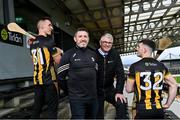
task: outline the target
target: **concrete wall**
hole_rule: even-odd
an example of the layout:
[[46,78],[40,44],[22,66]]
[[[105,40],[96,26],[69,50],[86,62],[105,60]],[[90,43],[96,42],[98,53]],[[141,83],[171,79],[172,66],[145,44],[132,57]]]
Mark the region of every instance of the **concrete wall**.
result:
[[31,60],[29,49],[27,49],[26,44],[25,37],[24,39],[24,45],[22,46],[18,46],[5,43],[1,42],[0,43],[0,56],[1,54],[0,61],[0,79],[18,78],[21,77],[28,77],[33,75],[33,69],[32,58]]
[[14,8],[14,4],[15,0],[8,0],[8,3],[9,7],[8,5],[9,9],[9,17],[10,15],[9,21],[11,22],[15,21],[15,15]]
[[0,24],[3,24],[4,23],[4,19],[2,18],[4,18],[3,13],[3,0],[0,0]]

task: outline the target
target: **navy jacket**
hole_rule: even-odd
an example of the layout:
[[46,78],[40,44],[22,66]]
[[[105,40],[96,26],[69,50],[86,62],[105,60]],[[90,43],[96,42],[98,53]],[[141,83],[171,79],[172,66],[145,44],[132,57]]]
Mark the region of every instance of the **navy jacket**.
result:
[[124,84],[125,80],[125,76],[123,67],[121,59],[119,54],[113,49],[111,49],[108,53],[108,54],[105,58],[100,54],[98,50],[96,51],[97,53],[98,63],[98,67],[97,84],[98,94],[99,96],[104,95],[106,91],[114,88],[113,84],[115,76],[117,80],[116,89],[116,93],[123,93]]

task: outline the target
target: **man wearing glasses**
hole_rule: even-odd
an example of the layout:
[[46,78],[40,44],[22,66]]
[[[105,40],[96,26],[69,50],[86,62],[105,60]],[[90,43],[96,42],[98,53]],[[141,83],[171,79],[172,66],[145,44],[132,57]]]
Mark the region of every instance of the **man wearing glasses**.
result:
[[[125,77],[122,62],[119,53],[112,49],[113,40],[113,36],[111,34],[107,33],[103,35],[102,36],[100,40],[100,47],[97,51],[98,61],[98,68],[97,83],[98,103],[98,109],[97,118],[99,119],[103,119],[104,117],[104,101],[106,101],[112,104],[116,109],[116,118],[119,119],[125,119],[127,118],[126,113],[126,100],[124,96],[123,97],[123,92]],[[114,81],[115,77],[117,81],[116,86],[115,88],[114,86]]]

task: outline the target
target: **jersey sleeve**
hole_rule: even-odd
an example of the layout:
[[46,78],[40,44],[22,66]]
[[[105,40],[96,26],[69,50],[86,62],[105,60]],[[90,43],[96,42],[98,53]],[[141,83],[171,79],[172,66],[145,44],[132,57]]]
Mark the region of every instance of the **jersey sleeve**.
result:
[[165,77],[170,76],[168,75],[172,75],[171,74],[166,66],[164,66],[164,73]]
[[134,79],[135,79],[135,75],[134,64],[130,66],[128,75],[128,79],[131,79],[129,80]]

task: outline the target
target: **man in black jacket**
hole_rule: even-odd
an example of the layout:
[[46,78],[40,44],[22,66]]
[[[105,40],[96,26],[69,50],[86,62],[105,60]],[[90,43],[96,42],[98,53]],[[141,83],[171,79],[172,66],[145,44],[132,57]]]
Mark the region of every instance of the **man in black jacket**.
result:
[[76,41],[76,46],[63,54],[58,70],[59,76],[61,80],[67,76],[68,76],[67,85],[70,103],[71,112],[72,116],[72,119],[92,119],[96,118],[97,110],[97,92],[96,79],[97,69],[96,58],[96,53],[88,48],[87,49],[87,45],[89,41],[89,35],[86,29],[82,28],[79,28],[75,34],[74,39],[75,43]]
[[[98,72],[97,79],[98,105],[99,103],[97,118],[99,118],[103,119],[104,117],[104,101],[106,101],[110,103],[115,106],[116,110],[116,118],[119,119],[123,119],[127,118],[126,115],[126,99],[123,95],[123,91],[125,78],[123,67],[120,57],[120,55],[113,49],[112,48],[113,41],[113,37],[111,34],[107,33],[103,35],[100,40],[100,47],[97,51],[98,59]],[[114,87],[114,80],[116,77],[116,87]]]

